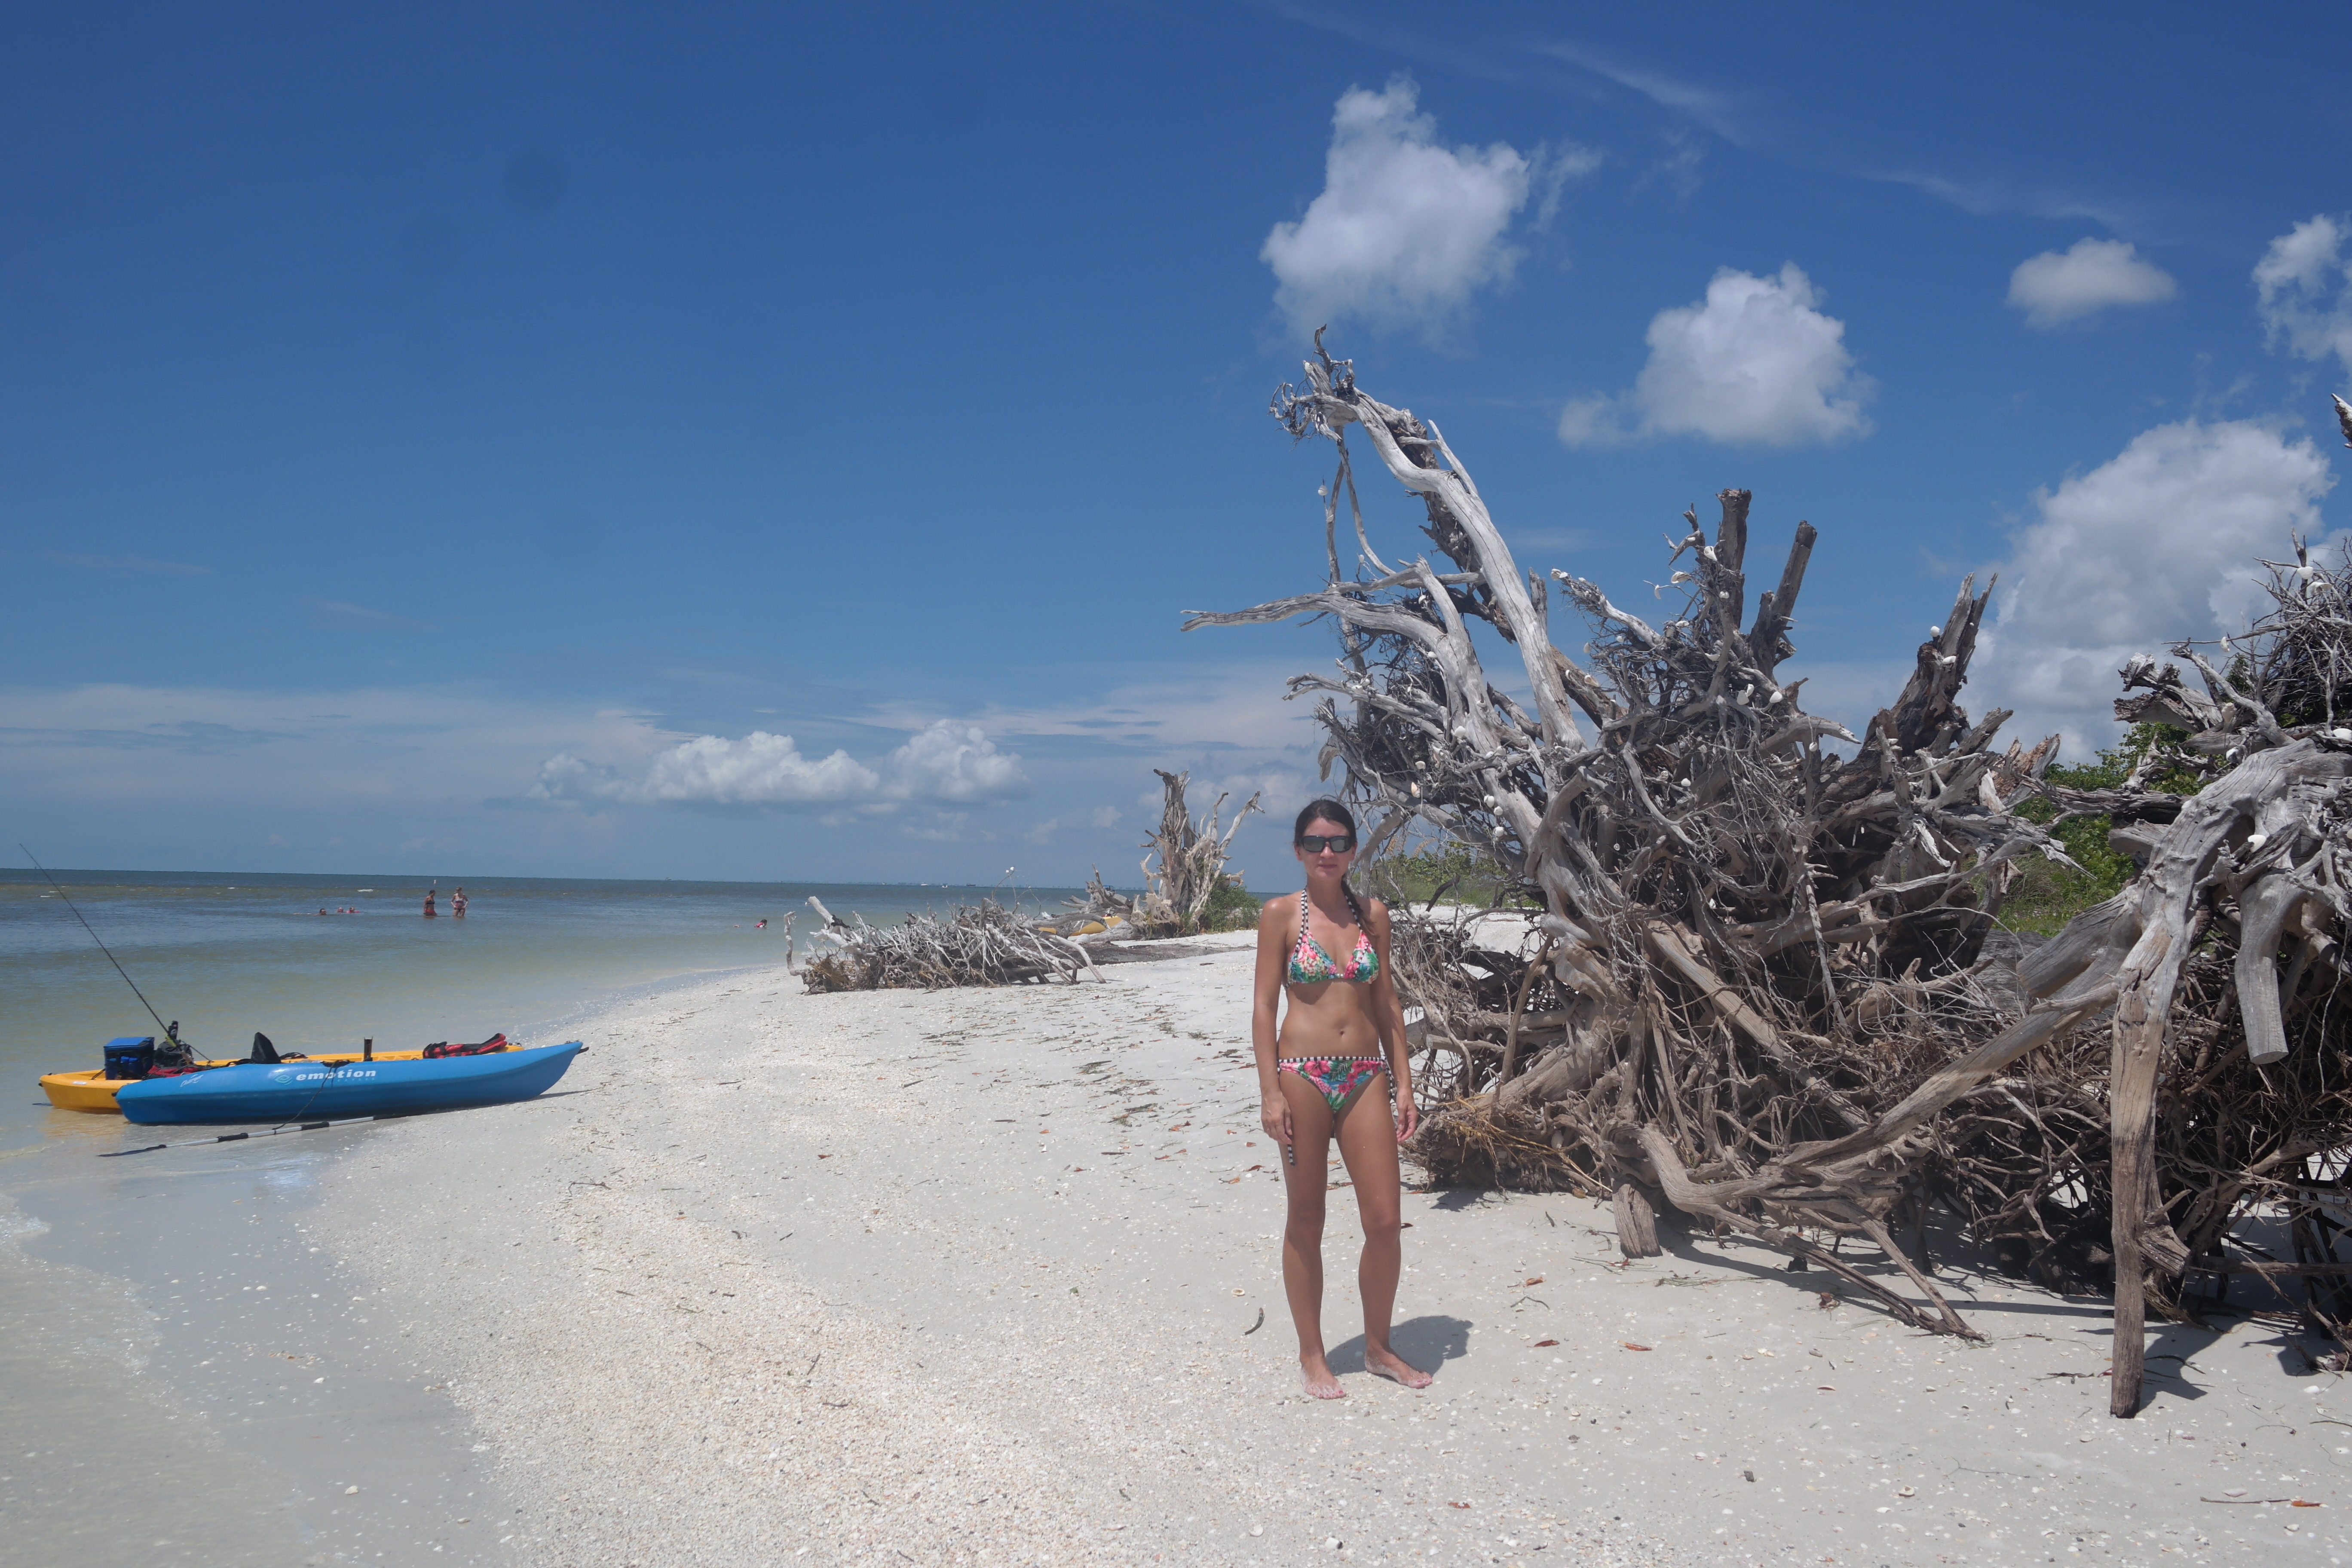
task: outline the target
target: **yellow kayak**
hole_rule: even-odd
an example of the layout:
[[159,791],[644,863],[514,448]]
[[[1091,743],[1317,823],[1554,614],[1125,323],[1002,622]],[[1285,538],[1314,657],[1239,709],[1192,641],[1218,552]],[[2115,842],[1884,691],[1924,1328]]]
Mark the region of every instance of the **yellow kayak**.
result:
[[[115,1094],[127,1084],[143,1080],[110,1079],[103,1068],[45,1074],[38,1081],[54,1107],[63,1110],[104,1114],[121,1114]],[[424,1058],[422,1050],[375,1052],[372,1060],[415,1060]],[[320,1055],[304,1058],[323,1063],[341,1063],[362,1060],[361,1052]],[[236,1066],[244,1058],[202,1061],[203,1068]]]

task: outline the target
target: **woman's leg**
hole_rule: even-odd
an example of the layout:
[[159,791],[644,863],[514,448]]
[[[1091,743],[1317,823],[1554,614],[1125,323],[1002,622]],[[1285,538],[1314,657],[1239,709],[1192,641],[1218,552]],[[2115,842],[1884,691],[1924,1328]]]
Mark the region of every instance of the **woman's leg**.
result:
[[1427,1386],[1432,1378],[1399,1357],[1389,1343],[1391,1321],[1401,1270],[1401,1176],[1388,1075],[1383,1073],[1365,1085],[1339,1122],[1338,1142],[1358,1201],[1365,1238],[1358,1276],[1364,1313],[1367,1370],[1412,1387]]
[[1323,1283],[1321,1244],[1326,1205],[1328,1151],[1334,1119],[1321,1093],[1294,1072],[1277,1072],[1277,1079],[1291,1110],[1295,1142],[1289,1151],[1278,1151],[1288,1200],[1283,1247],[1283,1279],[1299,1343],[1299,1358],[1307,1392],[1318,1398],[1344,1398],[1344,1391],[1329,1370],[1320,1325]]

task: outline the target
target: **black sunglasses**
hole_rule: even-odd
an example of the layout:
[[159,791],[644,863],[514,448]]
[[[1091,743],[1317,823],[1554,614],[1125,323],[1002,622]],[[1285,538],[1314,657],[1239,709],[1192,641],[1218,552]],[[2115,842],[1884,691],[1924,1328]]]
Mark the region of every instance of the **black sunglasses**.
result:
[[1302,835],[1297,842],[1309,853],[1322,854],[1327,848],[1335,853],[1349,853],[1356,847],[1356,839],[1351,833],[1328,836]]

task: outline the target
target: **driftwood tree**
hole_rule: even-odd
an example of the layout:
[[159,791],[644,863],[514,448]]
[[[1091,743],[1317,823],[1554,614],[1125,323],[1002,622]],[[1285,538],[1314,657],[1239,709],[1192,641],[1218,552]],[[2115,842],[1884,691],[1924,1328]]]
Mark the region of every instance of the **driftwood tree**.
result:
[[[2177,676],[2131,671],[2237,768],[2185,805],[2146,786],[2062,807],[2116,814],[2149,864],[2123,898],[2081,920],[2008,984],[1982,952],[2021,857],[2064,857],[2046,830],[2020,816],[2055,746],[1995,748],[2005,711],[1971,719],[1958,700],[1990,597],[1967,582],[1897,699],[1857,736],[1801,708],[1799,682],[1779,679],[1816,533],[1801,523],[1782,572],[1748,611],[1747,491],[1724,490],[1712,540],[1687,511],[1673,578],[1687,597],[1656,627],[1568,573],[1521,574],[1462,462],[1433,426],[1370,397],[1318,341],[1304,387],[1280,389],[1273,411],[1295,437],[1330,439],[1338,452],[1325,514],[1328,580],[1318,592],[1233,613],[1194,615],[1188,627],[1329,615],[1340,637],[1338,672],[1295,678],[1292,693],[1318,695],[1325,762],[1369,814],[1375,851],[1413,822],[1484,847],[1538,906],[1539,951],[1463,973],[1403,975],[1460,1055],[1455,1101],[1428,1119],[1424,1161],[1612,1194],[1628,1255],[1655,1252],[1652,1198],[1823,1267],[1922,1329],[1972,1334],[1892,1233],[1891,1218],[1935,1192],[1983,1232],[2022,1236],[2046,1263],[2084,1207],[2112,1213],[2121,1329],[2138,1325],[2141,1258],[2185,1267],[2147,1150],[2165,1021],[2215,892],[2219,848],[2258,831],[2268,849],[2242,887],[2275,863],[2311,881],[2315,842],[2331,838],[2338,751],[2329,725],[2291,724],[2208,666],[2202,709]],[[1381,560],[1363,529],[1347,437],[1357,430],[1426,512],[1425,532],[1450,566]],[[1913,1284],[1917,1302],[1858,1272],[1815,1237],[1866,1236]],[[1555,585],[1592,632],[1580,662],[1552,646],[1547,600]],[[2114,1117],[2104,1130],[2086,1040],[2105,1019],[2115,1050]],[[2200,1187],[2223,1226],[2264,1174],[2227,1166]],[[2318,918],[2307,889],[2256,897],[2260,934]],[[1517,661],[1525,703],[1487,679],[1473,634],[1480,623]],[[2295,678],[2333,692],[2338,647],[2305,637]],[[2137,1408],[2138,1336],[2119,1333],[2116,1399]],[[1500,1049],[1482,1055],[1461,1036],[1499,1017]],[[1342,571],[1338,526],[1347,498],[1358,565]],[[2299,1157],[2265,1166],[2273,1182],[2300,1176]]]
[[1158,830],[1139,847],[1147,852],[1140,865],[1147,879],[1147,890],[1136,902],[1136,921],[1146,930],[1178,934],[1198,931],[1214,896],[1226,883],[1231,840],[1249,815],[1257,810],[1261,792],[1254,792],[1226,825],[1219,820],[1228,795],[1222,792],[1207,812],[1196,820],[1185,801],[1191,773],[1153,770],[1163,784],[1163,816]]

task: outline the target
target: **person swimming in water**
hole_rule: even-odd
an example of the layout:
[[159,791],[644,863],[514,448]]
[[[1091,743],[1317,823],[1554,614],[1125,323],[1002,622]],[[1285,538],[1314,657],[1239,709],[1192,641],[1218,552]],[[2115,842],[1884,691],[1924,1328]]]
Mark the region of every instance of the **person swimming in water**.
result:
[[422,912],[425,918],[437,918],[437,911],[435,905],[435,890],[429,888],[424,899]]
[[467,900],[464,887],[458,886],[451,897],[451,912],[454,917],[464,918],[467,912]]
[[[1346,1396],[1328,1363],[1320,1325],[1328,1150],[1335,1136],[1357,1199],[1365,1240],[1358,1270],[1365,1328],[1364,1369],[1411,1388],[1427,1387],[1433,1377],[1399,1356],[1389,1342],[1401,1268],[1401,1174],[1398,1152],[1418,1125],[1403,1016],[1391,974],[1389,911],[1379,900],[1359,897],[1345,880],[1358,847],[1354,818],[1339,802],[1322,798],[1310,803],[1294,822],[1294,850],[1307,876],[1302,893],[1268,900],[1262,910],[1254,993],[1253,1034],[1262,1096],[1262,1126],[1283,1150],[1287,1210],[1282,1253],[1285,1288],[1296,1327],[1305,1391],[1323,1400]],[[1391,1112],[1381,1116],[1358,1109],[1365,1099]]]

